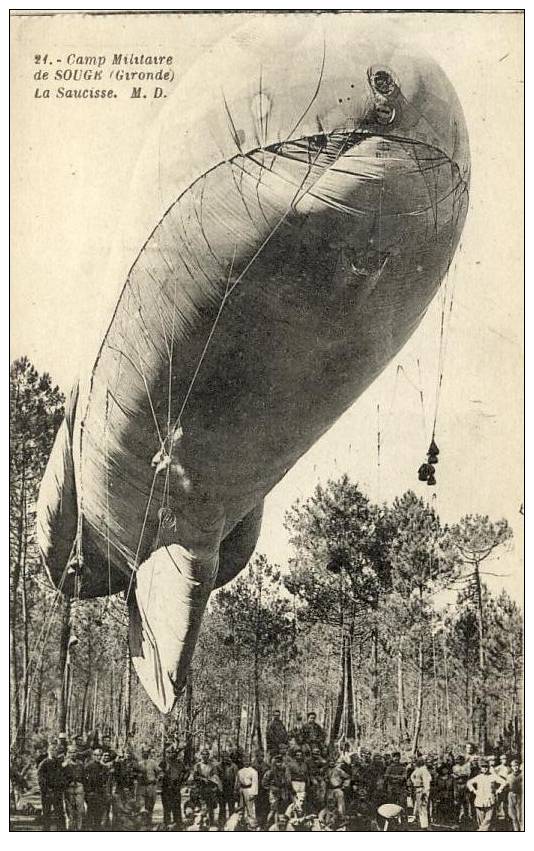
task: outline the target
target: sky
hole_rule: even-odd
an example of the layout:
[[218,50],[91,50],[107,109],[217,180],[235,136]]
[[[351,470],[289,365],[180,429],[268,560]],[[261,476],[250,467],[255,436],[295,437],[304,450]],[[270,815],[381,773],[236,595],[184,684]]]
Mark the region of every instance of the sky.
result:
[[[425,459],[436,409],[441,304],[438,296],[411,340],[371,387],[300,461],[267,498],[262,532],[257,549],[283,566],[289,555],[283,515],[296,498],[307,499],[317,483],[347,472],[374,501],[390,500],[409,489],[432,501],[444,520],[451,523],[467,512],[507,518],[515,534],[512,543],[487,564],[487,583],[494,592],[504,588],[518,601],[522,600],[523,500],[523,143],[522,18],[517,15],[421,15],[389,16],[399,27],[431,50],[455,86],[465,113],[471,143],[472,177],[469,213],[448,285],[455,295],[447,332],[443,384],[437,412],[436,438],[441,450],[435,490],[417,481],[417,469]],[[65,392],[87,360],[90,340],[114,307],[114,291],[109,284],[110,259],[121,220],[134,214],[140,196],[131,197],[132,176],[147,133],[157,126],[160,104],[124,102],[119,109],[100,102],[70,103],[34,99],[34,55],[43,49],[84,53],[145,48],[174,54],[179,78],[201,54],[235,26],[235,16],[175,17],[127,17],[117,30],[117,19],[61,16],[47,19],[23,18],[13,26],[12,152],[12,358],[26,353],[38,369],[48,371]],[[378,430],[381,438],[380,466],[377,455]]]

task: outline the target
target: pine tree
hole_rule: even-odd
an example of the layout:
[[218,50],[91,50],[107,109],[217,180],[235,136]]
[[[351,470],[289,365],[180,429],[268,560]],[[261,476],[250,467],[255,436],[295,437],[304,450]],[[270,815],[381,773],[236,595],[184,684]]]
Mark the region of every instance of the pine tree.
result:
[[464,563],[469,568],[468,576],[471,580],[471,589],[476,605],[479,639],[479,671],[481,683],[480,712],[479,745],[482,752],[486,751],[488,745],[487,698],[487,639],[481,575],[481,564],[499,547],[511,538],[513,532],[504,518],[496,523],[491,522],[488,516],[474,515],[466,515],[451,529],[452,541]]
[[378,613],[380,601],[390,585],[389,563],[386,557],[387,515],[370,501],[345,474],[337,481],[330,480],[324,488],[318,484],[313,495],[304,504],[298,503],[287,513],[285,524],[290,533],[290,541],[295,549],[291,574],[286,579],[287,589],[298,592],[307,605],[307,617],[316,622],[337,623],[340,634],[341,659],[336,706],[332,727],[333,736],[358,737],[359,724],[355,714],[353,644],[364,623],[371,643],[372,665],[372,728],[376,730],[378,723],[378,662],[380,619]]
[[393,588],[405,602],[407,618],[411,634],[416,641],[418,682],[417,687],[416,712],[412,738],[412,753],[418,750],[423,718],[425,663],[425,652],[431,640],[431,623],[432,613],[430,595],[432,590],[446,586],[455,574],[457,562],[447,534],[442,527],[435,511],[409,490],[402,497],[395,499],[389,513],[390,526],[394,531],[389,547],[389,554]]
[[47,373],[40,375],[27,358],[23,357],[12,364],[10,371],[10,671],[12,734],[20,746],[24,744],[31,699],[31,692],[38,655],[30,652],[32,635],[31,612],[34,602],[32,598],[37,591],[34,585],[35,578],[41,575],[34,533],[36,500],[41,477],[58,427],[63,415],[64,398]]

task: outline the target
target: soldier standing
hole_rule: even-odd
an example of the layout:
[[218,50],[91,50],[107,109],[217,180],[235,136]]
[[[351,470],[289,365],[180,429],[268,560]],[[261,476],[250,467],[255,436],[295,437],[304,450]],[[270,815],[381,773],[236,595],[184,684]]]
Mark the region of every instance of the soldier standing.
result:
[[467,784],[467,789],[475,794],[474,804],[476,813],[479,832],[486,832],[491,830],[494,822],[494,818],[496,801],[496,794],[506,785],[506,781],[494,773],[490,773],[488,760],[484,759],[480,761],[480,773],[470,779]]
[[307,721],[303,728],[302,733],[303,744],[307,744],[311,747],[314,745],[318,745],[319,747],[323,747],[325,740],[325,734],[323,729],[316,721],[316,712],[308,712]]
[[163,813],[164,825],[174,824],[181,829],[182,823],[181,798],[181,788],[185,779],[186,771],[183,760],[175,747],[171,745],[166,749],[165,756],[159,767],[161,774],[161,797],[163,809]]
[[150,749],[145,747],[141,751],[141,759],[139,762],[139,772],[137,790],[137,803],[147,812],[148,822],[150,825],[156,800],[157,792],[157,782],[160,774],[159,767],[156,761],[152,758]]
[[266,732],[267,748],[271,756],[278,752],[280,744],[289,745],[289,736],[286,728],[281,720],[281,713],[277,709],[273,714],[273,718]]
[[269,802],[267,790],[263,787],[263,780],[266,773],[269,769],[269,764],[265,759],[263,750],[258,749],[252,762],[252,767],[255,768],[258,774],[258,795],[256,805],[256,809],[258,822],[262,827],[266,820],[269,810]]
[[318,813],[325,807],[327,783],[326,778],[327,764],[326,760],[322,757],[320,748],[316,745],[313,746],[310,758],[308,762],[310,786],[309,791],[308,801],[311,812]]
[[52,814],[55,821],[57,830],[61,831],[65,829],[65,817],[63,799],[65,788],[65,774],[62,764],[62,760],[58,757],[56,745],[51,744],[48,748],[48,754],[39,764],[37,773],[42,802],[43,826],[44,831],[49,831],[51,826]]
[[293,742],[298,746],[302,746],[304,743],[304,726],[303,718],[301,713],[297,713],[296,717],[295,724],[290,733],[290,737],[292,744]]
[[405,810],[407,802],[407,770],[405,765],[401,763],[401,753],[397,751],[392,754],[392,760],[387,767],[384,776],[384,789],[387,799],[387,803],[394,803],[400,805]]
[[283,762],[283,758],[281,754],[277,754],[273,757],[272,766],[266,773],[263,780],[263,787],[268,791],[269,797],[269,812],[267,820],[267,824],[277,820],[278,815],[286,810],[293,798],[290,778],[288,770]]
[[95,748],[89,760],[85,763],[84,767],[83,782],[87,807],[87,828],[92,831],[97,831],[102,828],[102,824],[106,809],[107,797],[108,770],[102,763],[102,752],[100,748]]
[[251,763],[250,756],[244,759],[244,766],[238,770],[236,778],[236,792],[239,796],[240,806],[245,813],[249,827],[256,828],[256,801],[258,793],[258,773]]
[[512,825],[513,832],[517,832],[523,830],[522,807],[522,801],[523,785],[522,774],[520,764],[518,759],[511,760],[511,772],[508,777],[507,782],[508,791],[507,808],[507,813]]
[[410,781],[414,791],[414,815],[419,821],[420,828],[427,831],[429,827],[429,804],[432,776],[423,758],[418,757],[415,769],[411,772]]
[[84,779],[84,764],[82,754],[75,743],[68,746],[67,757],[63,764],[66,784],[65,798],[67,813],[67,830],[80,832],[83,827],[83,823],[85,812],[85,797],[83,781]]
[[220,771],[221,787],[219,810],[219,823],[221,827],[231,817],[234,812],[236,779],[238,768],[231,758],[230,753],[224,752],[222,755]]

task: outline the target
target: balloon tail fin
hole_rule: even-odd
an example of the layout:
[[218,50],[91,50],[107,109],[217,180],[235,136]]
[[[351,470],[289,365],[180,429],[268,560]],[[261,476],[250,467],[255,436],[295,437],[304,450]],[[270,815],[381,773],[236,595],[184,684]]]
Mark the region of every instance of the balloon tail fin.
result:
[[183,687],[197,641],[204,611],[215,581],[218,568],[218,556],[201,560],[179,545],[174,544],[157,549],[138,569],[129,602],[129,642],[132,659],[137,675],[152,701],[163,714],[172,709]]

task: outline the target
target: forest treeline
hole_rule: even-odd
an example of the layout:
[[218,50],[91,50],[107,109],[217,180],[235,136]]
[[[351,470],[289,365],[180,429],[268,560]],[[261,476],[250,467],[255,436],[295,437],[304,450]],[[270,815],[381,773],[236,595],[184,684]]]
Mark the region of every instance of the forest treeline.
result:
[[371,747],[397,746],[408,751],[449,747],[470,740],[486,751],[490,745],[518,753],[522,735],[522,611],[505,591],[493,596],[485,585],[486,563],[509,543],[512,533],[508,522],[470,514],[449,525],[442,523],[434,507],[408,491],[389,504],[375,505],[347,475],[317,486],[308,499],[295,503],[285,515],[290,544],[287,566],[281,569],[259,553],[239,577],[211,597],[185,692],[170,715],[164,720],[149,702],[133,673],[127,645],[127,614],[123,595],[89,601],[68,601],[58,594],[41,566],[35,541],[35,505],[41,476],[63,412],[64,397],[47,374],[39,374],[26,357],[11,364],[10,541],[10,692],[12,748],[32,747],[36,739],[60,732],[109,732],[119,741],[127,736],[156,745],[177,736],[191,751],[203,744],[249,748],[264,743],[266,726],[277,708],[290,728],[299,714],[314,710],[332,741],[347,738]]

